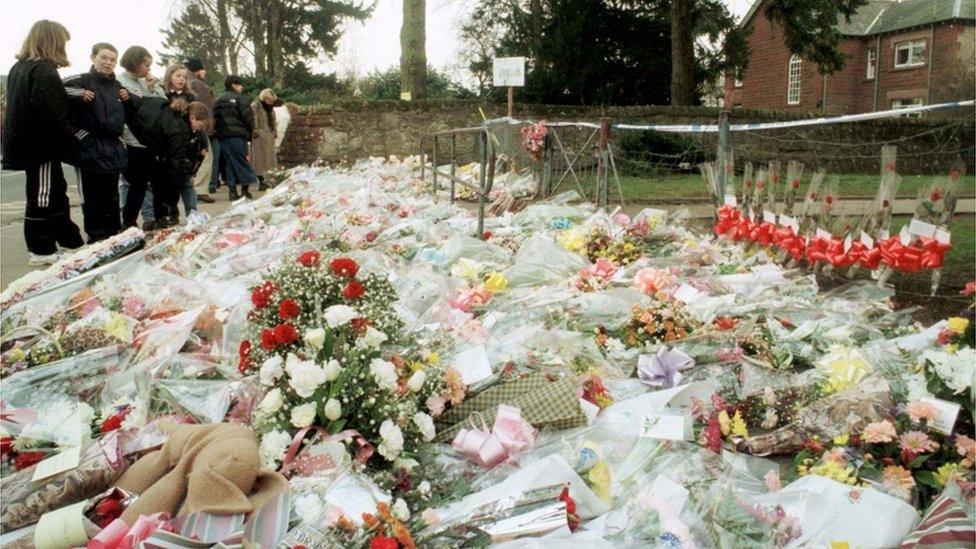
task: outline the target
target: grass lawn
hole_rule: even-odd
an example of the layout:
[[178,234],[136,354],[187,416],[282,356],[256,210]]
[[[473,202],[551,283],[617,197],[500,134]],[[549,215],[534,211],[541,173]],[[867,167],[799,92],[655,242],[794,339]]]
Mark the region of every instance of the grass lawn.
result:
[[[620,181],[624,201],[657,200],[667,200],[683,198],[708,199],[708,191],[701,176],[697,173],[680,173],[645,177],[621,176]],[[880,176],[860,174],[828,174],[825,179],[825,184],[837,184],[840,196],[873,198],[880,181]],[[898,190],[898,197],[914,197],[929,189],[932,183],[946,184],[947,176],[919,175],[903,175]],[[960,192],[961,196],[973,196],[976,192],[976,176],[971,175],[964,177]],[[581,178],[582,187],[591,198],[595,193],[595,176],[590,175]],[[562,182],[556,191],[577,190],[576,184],[570,174]],[[806,190],[812,173],[805,172],[801,180],[801,190]],[[611,195],[616,196],[618,191],[614,180],[611,176]],[[741,174],[737,174],[736,184],[741,185]],[[554,174],[554,184],[562,174]]]

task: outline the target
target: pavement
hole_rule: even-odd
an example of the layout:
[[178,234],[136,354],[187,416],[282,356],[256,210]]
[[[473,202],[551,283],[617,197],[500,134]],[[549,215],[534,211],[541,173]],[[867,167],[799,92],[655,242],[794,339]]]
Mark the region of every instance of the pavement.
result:
[[[46,268],[27,265],[27,251],[23,235],[23,224],[26,201],[25,192],[25,173],[21,171],[12,171],[2,170],[0,174],[0,288],[5,288],[12,282],[32,270]],[[75,169],[64,163],[63,169],[68,185],[68,195],[71,206],[71,219],[83,230],[83,217],[81,211],[81,198],[79,194]],[[198,203],[198,209],[212,216],[218,215],[227,209],[230,205],[226,189],[222,188],[216,195],[212,195],[216,200],[214,204]],[[182,204],[180,208],[183,217]]]

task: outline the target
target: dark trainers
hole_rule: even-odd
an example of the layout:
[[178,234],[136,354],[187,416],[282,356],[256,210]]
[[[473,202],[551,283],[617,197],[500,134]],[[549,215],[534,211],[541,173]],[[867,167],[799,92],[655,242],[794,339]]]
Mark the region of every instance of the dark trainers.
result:
[[249,199],[253,199],[253,197],[249,191],[248,188],[244,188],[242,191],[243,196]]
[[155,220],[145,220],[142,226],[142,230],[146,232],[154,231],[160,228]]
[[240,199],[242,197],[237,193],[236,189],[231,188],[229,192],[229,200],[231,201],[235,201]]
[[266,191],[270,189],[270,187],[263,182],[261,182],[258,187],[258,191],[262,191],[260,192]]
[[197,198],[198,198],[198,201],[205,203],[215,203],[215,199],[208,194],[199,194]]

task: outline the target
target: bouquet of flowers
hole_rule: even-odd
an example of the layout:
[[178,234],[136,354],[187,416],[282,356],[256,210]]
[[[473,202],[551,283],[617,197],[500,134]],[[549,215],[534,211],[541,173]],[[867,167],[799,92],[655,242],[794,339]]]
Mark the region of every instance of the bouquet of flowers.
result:
[[522,141],[522,146],[534,160],[538,161],[542,160],[545,150],[545,142],[548,132],[547,127],[544,120],[535,124],[527,125],[521,129]]

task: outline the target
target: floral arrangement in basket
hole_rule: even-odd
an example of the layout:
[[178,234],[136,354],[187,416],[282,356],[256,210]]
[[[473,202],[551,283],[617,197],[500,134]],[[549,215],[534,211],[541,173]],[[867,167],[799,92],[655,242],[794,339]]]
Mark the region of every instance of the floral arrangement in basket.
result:
[[522,146],[534,160],[539,161],[543,159],[545,148],[545,142],[548,134],[548,130],[544,120],[535,124],[531,124],[523,127],[521,131],[522,137]]
[[244,374],[257,374],[266,392],[252,419],[261,436],[262,457],[268,465],[281,463],[289,446],[299,441],[311,429],[344,440],[356,440],[360,445],[358,457],[365,462],[374,449],[387,462],[392,462],[405,453],[409,455],[423,443],[434,439],[435,429],[432,415],[443,411],[443,401],[457,401],[454,377],[437,361],[410,361],[381,352],[384,343],[399,341],[403,323],[392,308],[398,297],[389,281],[375,274],[361,275],[359,265],[351,258],[339,257],[325,263],[317,251],[307,251],[270,272],[251,292],[252,305],[245,340],[240,343],[238,369]]

